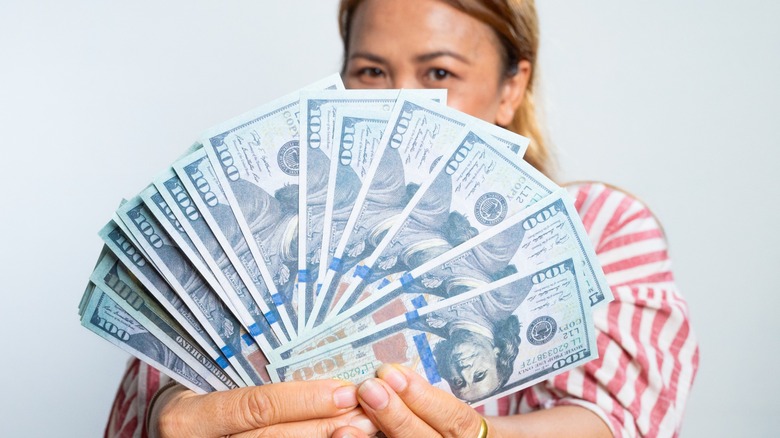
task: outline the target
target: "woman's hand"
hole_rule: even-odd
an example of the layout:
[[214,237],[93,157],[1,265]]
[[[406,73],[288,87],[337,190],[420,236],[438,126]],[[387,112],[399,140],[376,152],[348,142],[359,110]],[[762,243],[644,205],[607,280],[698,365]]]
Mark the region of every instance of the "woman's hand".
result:
[[211,438],[229,436],[233,438],[274,437],[328,437],[337,429],[348,426],[368,436],[377,431],[358,406],[356,387],[348,382],[333,380],[308,382],[292,382],[231,390],[199,395],[178,385],[162,393],[154,405],[150,418],[150,436],[164,438],[187,437]]
[[[480,434],[482,417],[469,406],[448,393],[432,386],[423,378],[408,368],[396,365],[382,365],[377,372],[378,378],[368,380],[359,386],[358,393],[359,402],[365,413],[382,432],[389,438],[446,437],[472,437],[477,438]],[[332,435],[333,438],[366,437],[371,435],[352,426],[340,428]],[[491,432],[490,437],[496,437]]]

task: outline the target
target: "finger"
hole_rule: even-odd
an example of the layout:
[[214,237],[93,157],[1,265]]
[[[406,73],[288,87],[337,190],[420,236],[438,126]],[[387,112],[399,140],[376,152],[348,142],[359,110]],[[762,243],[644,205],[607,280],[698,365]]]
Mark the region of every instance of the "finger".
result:
[[185,436],[206,437],[230,435],[246,431],[264,428],[276,424],[334,417],[348,412],[357,406],[356,387],[348,382],[336,380],[323,380],[306,382],[289,382],[217,392],[199,396],[189,392],[166,406],[160,416],[160,430],[176,432],[170,436]]
[[355,437],[372,437],[378,430],[360,408],[333,418],[307,420],[299,422],[278,424],[262,429],[231,435],[231,438],[312,438],[321,437],[325,438],[332,437],[339,430],[348,430]]
[[370,438],[376,435],[368,434],[361,430],[352,426],[348,426],[337,429],[331,436],[331,438]]
[[405,405],[419,418],[445,437],[478,436],[482,419],[480,415],[469,406],[452,395],[431,385],[420,375],[408,368],[398,365],[383,365],[377,371],[377,376],[396,392]]
[[439,433],[419,418],[409,409],[395,392],[381,379],[372,378],[362,383],[358,388],[358,399],[366,414],[380,430],[388,436],[395,438],[440,437]]

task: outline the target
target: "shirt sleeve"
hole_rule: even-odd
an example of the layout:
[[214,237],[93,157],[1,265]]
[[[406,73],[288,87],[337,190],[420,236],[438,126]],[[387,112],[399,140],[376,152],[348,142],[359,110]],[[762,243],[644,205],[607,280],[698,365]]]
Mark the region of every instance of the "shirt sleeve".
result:
[[156,391],[171,379],[147,364],[133,357],[128,363],[127,369],[121,381],[112,406],[104,435],[105,438],[147,438],[145,421],[147,408]]
[[698,343],[691,329],[687,305],[679,293],[673,279],[666,240],[662,229],[646,206],[628,194],[601,184],[576,185],[569,188],[615,298],[612,302],[593,311],[597,333],[598,359],[496,402],[495,406],[485,406],[485,414],[502,415],[529,412],[561,405],[578,405],[591,410],[602,418],[616,437],[678,437],[686,401],[699,363]]

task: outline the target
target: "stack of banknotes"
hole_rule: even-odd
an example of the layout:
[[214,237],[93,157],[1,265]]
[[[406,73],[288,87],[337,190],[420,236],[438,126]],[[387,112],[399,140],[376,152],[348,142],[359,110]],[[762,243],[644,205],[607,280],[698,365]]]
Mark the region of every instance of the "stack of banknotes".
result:
[[598,357],[591,310],[613,299],[581,221],[566,191],[522,160],[528,139],[445,106],[446,90],[346,90],[336,74],[208,130],[198,141],[143,191],[122,204],[99,234],[105,244],[79,307],[82,325],[199,393],[292,380],[337,378],[359,382],[371,377],[381,363],[400,363],[414,369],[431,383],[474,405],[533,384]]

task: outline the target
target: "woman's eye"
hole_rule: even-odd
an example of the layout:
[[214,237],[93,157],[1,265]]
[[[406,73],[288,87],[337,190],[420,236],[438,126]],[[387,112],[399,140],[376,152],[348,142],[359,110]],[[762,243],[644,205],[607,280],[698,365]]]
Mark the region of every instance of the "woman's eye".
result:
[[441,81],[449,78],[453,75],[449,71],[441,68],[432,68],[427,73],[427,79],[433,81]]
[[459,378],[455,378],[453,381],[453,386],[457,388],[461,388],[465,387],[465,382],[463,379]]
[[376,67],[365,67],[367,68],[363,68],[358,71],[358,75],[361,76],[372,78],[377,78],[383,76],[384,73],[380,68]]
[[474,381],[476,382],[480,382],[485,379],[487,373],[485,372],[476,372],[474,376]]

